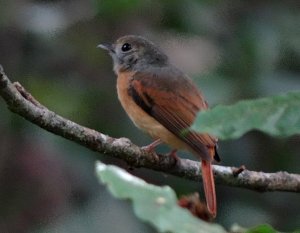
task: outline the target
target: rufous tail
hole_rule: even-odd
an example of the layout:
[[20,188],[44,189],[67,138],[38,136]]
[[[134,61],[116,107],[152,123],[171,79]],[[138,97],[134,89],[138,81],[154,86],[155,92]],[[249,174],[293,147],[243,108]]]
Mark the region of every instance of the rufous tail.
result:
[[214,179],[211,162],[206,161],[202,160],[201,164],[202,174],[203,183],[206,200],[208,210],[212,216],[213,217],[215,218],[217,213],[217,206],[216,199],[215,186]]

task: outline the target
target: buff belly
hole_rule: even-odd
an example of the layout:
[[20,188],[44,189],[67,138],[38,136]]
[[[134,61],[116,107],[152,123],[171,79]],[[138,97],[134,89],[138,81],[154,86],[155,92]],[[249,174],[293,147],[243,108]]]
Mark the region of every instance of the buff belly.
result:
[[117,82],[117,87],[118,97],[120,101],[122,106],[130,118],[136,126],[148,134],[155,139],[161,139],[165,143],[175,149],[185,149],[189,150],[189,147],[183,142],[147,113],[136,104],[132,98],[128,93],[128,84],[129,80],[128,79],[129,75],[119,75]]

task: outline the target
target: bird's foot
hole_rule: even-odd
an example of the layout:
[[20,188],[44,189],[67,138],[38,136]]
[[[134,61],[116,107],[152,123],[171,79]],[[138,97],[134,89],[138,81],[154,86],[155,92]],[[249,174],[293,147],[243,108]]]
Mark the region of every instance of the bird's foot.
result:
[[246,169],[245,165],[243,165],[238,168],[233,168],[232,172],[234,177],[236,177]]
[[177,151],[177,149],[174,149],[167,155],[173,158],[175,162],[176,165],[178,162],[180,162],[180,158],[178,157],[176,153]]
[[158,139],[156,140],[150,144],[146,146],[141,147],[141,149],[149,153],[153,153],[155,148],[160,144],[163,142],[159,139]]

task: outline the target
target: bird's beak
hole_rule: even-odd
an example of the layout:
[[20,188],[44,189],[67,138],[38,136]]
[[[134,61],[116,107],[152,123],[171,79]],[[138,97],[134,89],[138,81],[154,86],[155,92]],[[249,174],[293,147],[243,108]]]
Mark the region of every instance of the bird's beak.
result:
[[110,52],[115,53],[115,52],[113,44],[109,43],[102,43],[98,45],[97,44],[97,48],[100,48],[106,50]]

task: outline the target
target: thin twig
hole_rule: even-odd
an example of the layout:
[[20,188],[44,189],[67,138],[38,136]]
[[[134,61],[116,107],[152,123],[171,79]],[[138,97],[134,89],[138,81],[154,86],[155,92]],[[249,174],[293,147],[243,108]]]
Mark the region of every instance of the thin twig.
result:
[[[51,111],[42,105],[18,83],[11,83],[0,65],[0,94],[5,101],[10,110],[46,130],[82,145],[94,151],[120,159],[126,162],[132,167],[142,167],[163,172],[187,179],[199,181],[201,178],[200,163],[192,160],[182,159],[175,161],[173,157],[169,156],[152,154],[143,150],[126,138],[114,138],[96,131],[82,126],[62,117]],[[300,175],[296,174],[290,174],[286,172],[267,173],[251,171],[234,167],[227,167],[215,165],[213,167],[217,183],[232,186],[250,189],[260,191],[277,191],[300,192]]]

